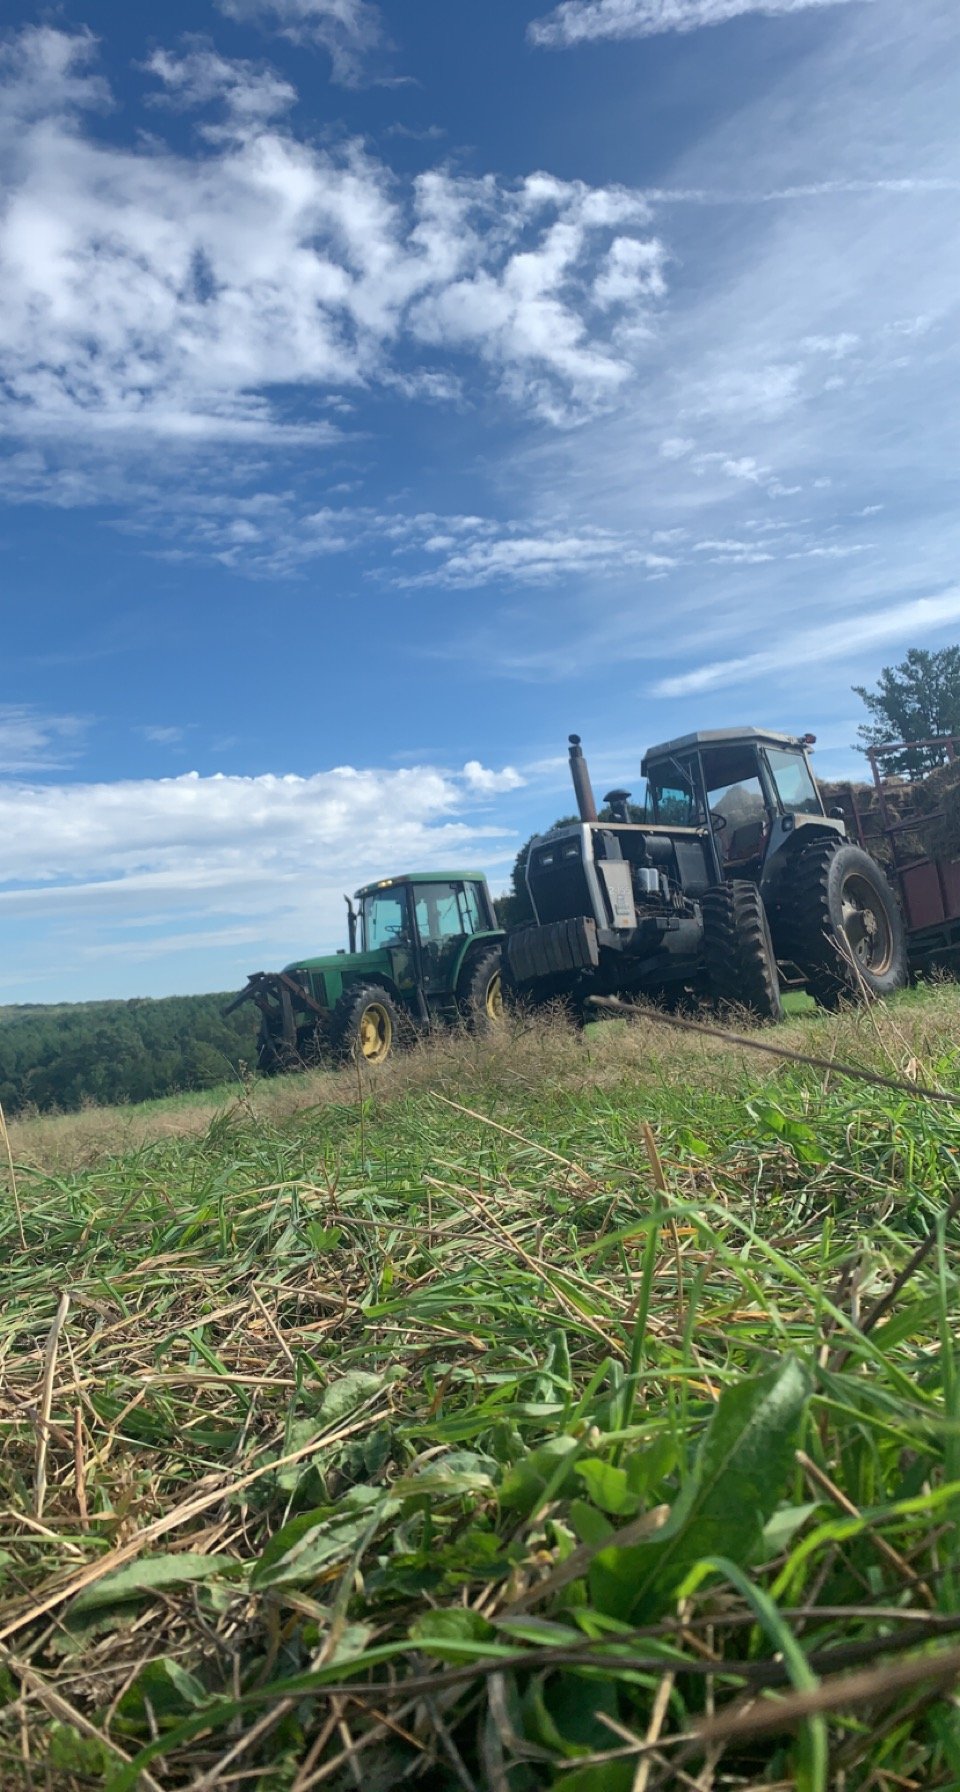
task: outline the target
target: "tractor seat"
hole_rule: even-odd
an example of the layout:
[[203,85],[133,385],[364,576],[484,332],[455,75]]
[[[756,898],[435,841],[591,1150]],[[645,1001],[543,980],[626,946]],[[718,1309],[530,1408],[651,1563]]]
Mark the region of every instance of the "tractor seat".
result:
[[762,851],[767,831],[766,817],[759,817],[738,827],[731,833],[726,854],[726,865],[738,864],[750,861],[758,857]]

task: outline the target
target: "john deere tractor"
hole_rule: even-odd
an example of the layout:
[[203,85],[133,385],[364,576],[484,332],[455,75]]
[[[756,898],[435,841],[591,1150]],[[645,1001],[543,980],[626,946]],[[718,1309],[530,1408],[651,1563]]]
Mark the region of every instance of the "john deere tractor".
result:
[[349,951],[294,962],[278,973],[255,972],[226,1012],[251,999],[262,1013],[257,1064],[266,1073],[358,1057],[370,1066],[382,1065],[399,1042],[437,1024],[463,1022],[477,1030],[495,1024],[502,1016],[501,939],[485,876],[474,872],[422,872],[380,880],[359,890],[347,903]]
[[692,997],[746,1007],[765,1020],[782,1017],[781,985],[805,988],[824,1006],[835,1007],[847,998],[891,993],[907,981],[907,956],[903,923],[894,893],[878,863],[847,839],[842,818],[827,814],[808,759],[813,739],[742,727],[689,734],[648,750],[641,768],[647,784],[644,820],[630,822],[627,790],[612,790],[604,800],[610,820],[600,821],[579,737],[570,736],[570,764],[581,820],[532,840],[527,863],[527,883],[536,923],[509,936],[505,953],[510,982],[522,997],[562,999],[579,1012],[592,994],[646,993],[669,1006]]

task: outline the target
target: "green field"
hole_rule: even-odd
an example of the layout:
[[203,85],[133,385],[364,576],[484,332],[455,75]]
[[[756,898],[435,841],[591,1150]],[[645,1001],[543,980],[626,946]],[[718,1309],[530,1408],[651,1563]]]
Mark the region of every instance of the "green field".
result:
[[850,1792],[960,1786],[960,1608],[958,1339],[960,1106],[916,1096],[918,1083],[960,1095],[960,992],[945,986],[843,1018],[803,1014],[757,1037],[905,1081],[893,1092],[669,1030],[652,1017],[575,1034],[559,1023],[516,1023],[494,1041],[447,1038],[387,1067],[381,1078],[322,1072],[139,1109],[99,1110],[12,1124],[5,1177],[0,1355],[0,1784],[5,1788],[330,1788],[598,1792],[771,1788]]

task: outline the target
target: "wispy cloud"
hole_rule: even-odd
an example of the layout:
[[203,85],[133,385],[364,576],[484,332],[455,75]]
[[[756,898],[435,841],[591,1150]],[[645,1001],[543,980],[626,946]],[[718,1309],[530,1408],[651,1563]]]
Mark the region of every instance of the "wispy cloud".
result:
[[175,725],[143,725],[136,730],[151,744],[168,746],[177,745],[182,743],[188,731],[186,727]]
[[773,647],[742,656],[703,664],[689,671],[660,680],[653,688],[654,696],[676,698],[734,686],[800,667],[854,659],[862,664],[864,655],[894,642],[924,640],[933,631],[960,623],[960,588],[955,587],[937,596],[918,599],[883,609],[860,610],[837,621],[786,633]]
[[165,104],[184,111],[219,104],[223,105],[234,122],[265,123],[288,109],[296,100],[296,90],[271,68],[246,61],[225,58],[203,39],[188,36],[185,49],[179,53],[157,48],[144,66],[162,84],[160,92],[153,97],[153,104]]
[[532,42],[540,46],[557,48],[606,39],[644,38],[669,32],[687,33],[709,26],[715,26],[751,13],[769,16],[788,16],[812,9],[851,3],[851,0],[565,0],[550,13],[531,23],[527,31]]
[[370,56],[386,44],[380,8],[369,0],[214,0],[219,12],[240,23],[256,25],[276,32],[298,43],[317,45],[330,55],[332,78],[343,86],[358,86],[368,72]]
[[61,769],[75,760],[88,724],[84,718],[66,715],[45,715],[26,705],[0,704],[0,774],[11,776]]

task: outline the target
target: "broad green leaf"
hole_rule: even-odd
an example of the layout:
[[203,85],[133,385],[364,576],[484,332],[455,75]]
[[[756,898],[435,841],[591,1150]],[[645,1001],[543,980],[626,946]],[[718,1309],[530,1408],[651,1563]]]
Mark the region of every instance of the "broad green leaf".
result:
[[457,1649],[458,1644],[490,1641],[494,1635],[493,1626],[477,1612],[466,1606],[422,1612],[411,1624],[409,1633],[411,1640],[426,1653],[441,1660],[461,1660],[462,1650]]
[[568,1436],[560,1436],[550,1440],[509,1467],[505,1473],[500,1487],[500,1502],[503,1509],[527,1515],[539,1504],[548,1486],[552,1486],[556,1494],[567,1491],[572,1478],[572,1461],[580,1447],[576,1439]]
[[639,1496],[631,1491],[626,1470],[607,1463],[598,1458],[587,1458],[576,1463],[576,1473],[584,1482],[587,1494],[602,1511],[615,1516],[631,1516],[638,1512],[641,1502]]
[[311,1244],[319,1254],[335,1249],[343,1234],[341,1228],[336,1226],[329,1228],[323,1227],[318,1221],[307,1221],[306,1231]]
[[147,1556],[115,1571],[79,1594],[70,1608],[71,1614],[89,1611],[99,1607],[145,1597],[157,1591],[165,1590],[219,1574],[238,1574],[239,1566],[232,1558],[221,1555],[202,1555],[186,1553]]
[[809,1390],[806,1373],[795,1359],[788,1359],[763,1376],[743,1381],[723,1391],[701,1446],[693,1475],[663,1528],[650,1541],[620,1549],[614,1544],[596,1557],[590,1572],[591,1602],[614,1616],[648,1622],[665,1610],[688,1569],[704,1555],[721,1555],[739,1564],[747,1562],[761,1540],[763,1528],[781,1500]]
[[569,1758],[605,1751],[611,1747],[612,1731],[601,1719],[601,1715],[615,1720],[619,1714],[618,1690],[611,1679],[598,1676],[589,1678],[562,1671],[546,1678],[533,1681],[523,1701],[526,1732]]
[[118,1727],[125,1733],[150,1733],[154,1725],[162,1729],[179,1722],[187,1714],[204,1704],[208,1695],[199,1680],[169,1657],[150,1661],[123,1695],[117,1708]]
[[363,1654],[374,1632],[374,1627],[369,1624],[359,1622],[346,1625],[338,1635],[335,1643],[326,1658],[332,1664],[345,1664]]
[[349,1492],[335,1507],[325,1506],[296,1515],[267,1544],[251,1574],[251,1587],[308,1584],[328,1564],[348,1554],[366,1534],[399,1511],[399,1503],[380,1490],[362,1484]]
[[466,1493],[477,1493],[490,1496],[496,1492],[492,1473],[500,1466],[494,1461],[471,1451],[451,1451],[446,1455],[431,1462],[422,1470],[412,1475],[399,1478],[392,1484],[391,1491],[399,1498],[428,1494],[439,1496]]
[[813,1127],[802,1121],[786,1114],[775,1104],[769,1101],[755,1100],[746,1104],[747,1110],[761,1131],[778,1137],[790,1146],[799,1162],[813,1164],[823,1164],[829,1161],[829,1157]]
[[327,1425],[334,1424],[354,1411],[383,1386],[383,1376],[361,1371],[352,1371],[346,1375],[329,1383],[323,1393],[319,1407],[320,1418]]
[[799,1505],[790,1505],[779,1508],[764,1526],[763,1537],[764,1556],[768,1559],[775,1557],[788,1547],[796,1533],[820,1507],[818,1501]]
[[598,1547],[608,1539],[614,1542],[616,1533],[608,1518],[593,1507],[578,1499],[571,1502],[568,1515],[570,1524],[580,1543],[593,1547]]
[[675,1468],[677,1461],[677,1444],[675,1439],[664,1431],[647,1444],[622,1459],[631,1492],[646,1496],[653,1492]]

